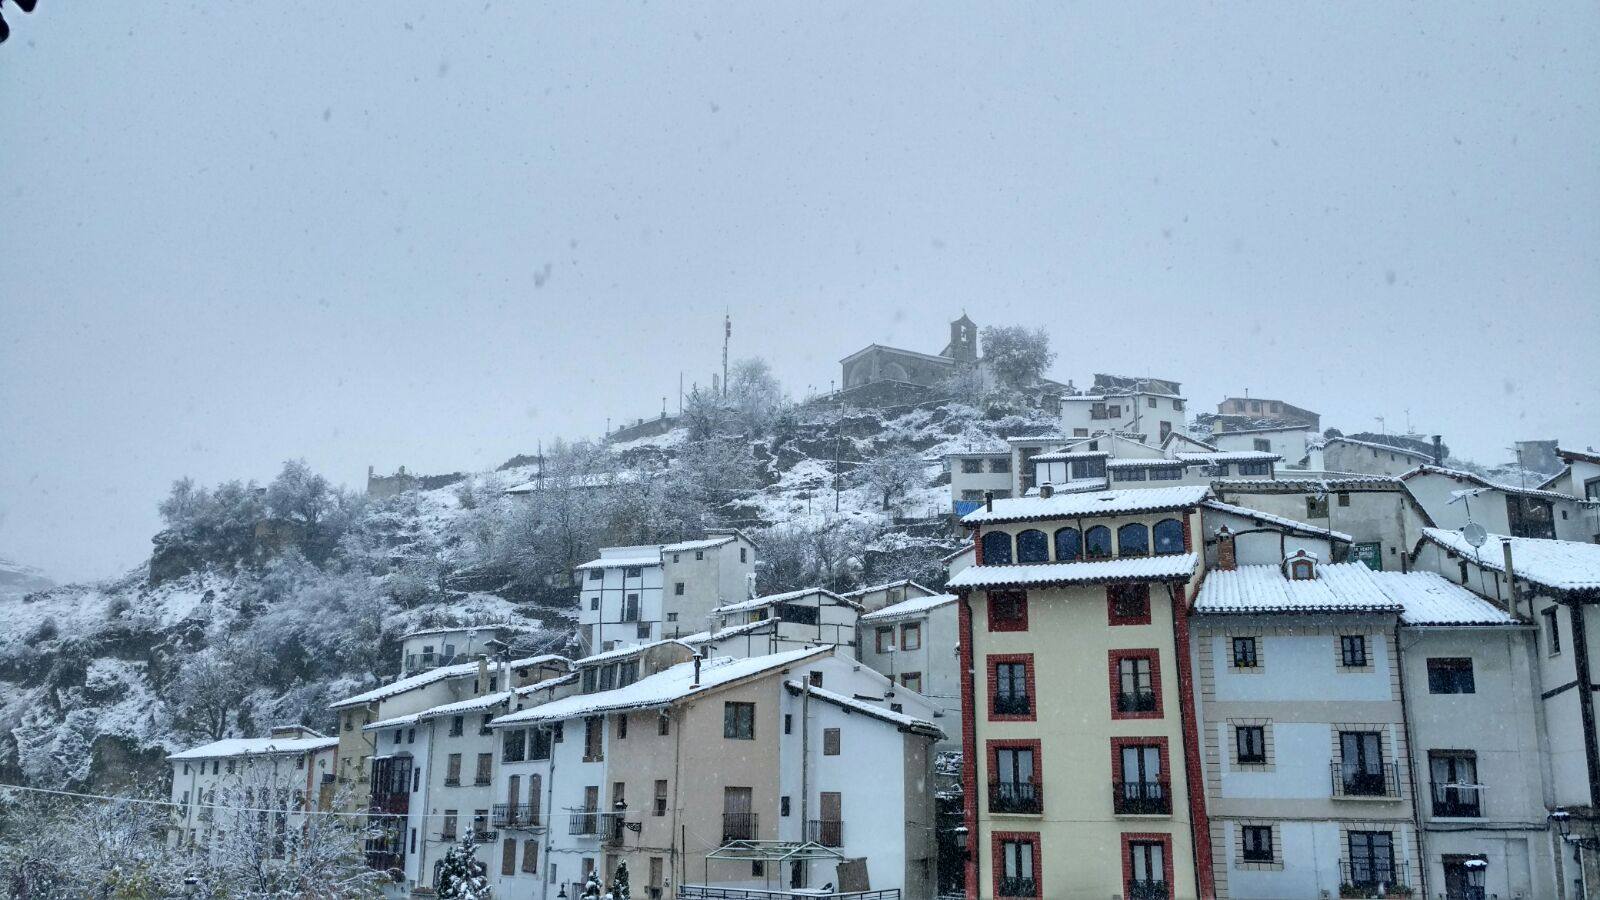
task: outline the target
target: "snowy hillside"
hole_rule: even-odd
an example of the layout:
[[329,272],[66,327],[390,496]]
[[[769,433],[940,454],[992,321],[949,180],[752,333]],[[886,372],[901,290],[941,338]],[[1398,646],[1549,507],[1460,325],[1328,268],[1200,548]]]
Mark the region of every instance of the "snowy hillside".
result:
[[55,582],[45,576],[43,572],[35,568],[14,562],[4,557],[0,557],[0,600],[20,596],[35,591],[44,590],[55,586]]
[[212,489],[181,483],[161,509],[171,527],[155,537],[152,562],[112,582],[0,595],[0,779],[54,785],[99,785],[159,780],[161,757],[175,749],[224,735],[255,735],[286,721],[331,728],[326,703],[396,675],[399,636],[418,627],[486,621],[523,623],[527,647],[568,651],[575,611],[567,572],[602,545],[688,538],[708,527],[736,525],[749,531],[762,548],[761,590],[779,590],[821,583],[840,590],[903,575],[938,581],[938,560],[955,540],[941,518],[948,504],[939,461],[945,452],[994,444],[1000,435],[1037,432],[1047,425],[1029,412],[1003,415],[953,403],[882,413],[795,406],[748,428],[690,422],[664,435],[617,445],[563,447],[549,453],[537,492],[507,497],[504,489],[536,478],[533,465],[475,474],[456,484],[375,501],[341,494],[293,463],[264,490],[231,482]]

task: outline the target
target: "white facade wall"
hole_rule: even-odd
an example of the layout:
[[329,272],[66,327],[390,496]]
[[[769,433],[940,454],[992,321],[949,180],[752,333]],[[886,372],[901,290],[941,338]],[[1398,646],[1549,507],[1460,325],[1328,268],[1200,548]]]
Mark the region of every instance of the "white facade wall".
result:
[[1404,566],[1403,557],[1411,552],[1427,523],[1422,516],[1420,509],[1402,489],[1333,491],[1327,496],[1327,515],[1311,515],[1307,500],[1314,495],[1303,491],[1257,491],[1244,484],[1235,489],[1234,483],[1222,481],[1215,492],[1222,501],[1349,534],[1356,544],[1376,544],[1384,571],[1401,571]]
[[[1065,435],[1090,436],[1102,431],[1112,430],[1145,434],[1151,442],[1159,444],[1168,434],[1186,430],[1186,407],[1184,399],[1158,394],[1134,393],[1120,396],[1067,396],[1061,398],[1061,429]],[[1107,413],[1106,418],[1095,418],[1093,412],[1097,405],[1103,405]],[[1109,415],[1112,407],[1117,407],[1118,416]]]
[[[662,602],[663,570],[658,560],[655,564],[611,566],[587,570],[581,574],[579,616],[580,633],[588,653],[598,653],[612,647],[643,643],[658,639],[663,616]],[[638,612],[635,618],[624,621],[625,610],[636,601]],[[640,548],[642,556],[646,551],[658,554],[657,548]]]
[[[932,721],[946,734],[946,740],[939,745],[939,749],[959,749],[962,720],[959,659],[957,649],[959,630],[959,603],[952,601],[920,615],[861,621],[857,652],[858,658],[871,669],[899,683],[907,672],[920,673],[921,694],[934,708]],[[900,649],[906,623],[920,626],[921,646],[915,650]],[[894,652],[879,652],[879,628],[891,628]]]
[[1336,438],[1329,438],[1323,449],[1323,462],[1329,471],[1344,473],[1384,475],[1400,475],[1419,466],[1433,463],[1431,456],[1398,449],[1369,446],[1363,443],[1353,443]]
[[[997,498],[1013,496],[1014,482],[1011,452],[999,451],[991,454],[979,454],[973,453],[953,454],[946,456],[946,466],[950,476],[950,501],[977,501],[983,499],[984,492],[992,491]],[[974,472],[966,471],[969,465],[976,465],[980,471]]]
[[308,810],[316,810],[323,775],[333,775],[337,747],[329,747],[311,752],[288,754],[259,754],[169,761],[172,771],[169,801],[173,803],[173,820],[168,839],[169,846],[206,846],[214,828],[227,828],[226,820],[235,814],[224,807],[244,807],[243,790],[267,786],[287,791],[292,799],[298,793],[301,803],[290,801],[286,827],[294,828],[304,824]]
[[[1280,456],[1284,465],[1295,465],[1308,454],[1308,438],[1314,433],[1296,429],[1247,432],[1227,432],[1215,433],[1208,438],[1208,442],[1224,451],[1254,451],[1263,449]],[[1256,441],[1266,441],[1267,447],[1259,446]]]

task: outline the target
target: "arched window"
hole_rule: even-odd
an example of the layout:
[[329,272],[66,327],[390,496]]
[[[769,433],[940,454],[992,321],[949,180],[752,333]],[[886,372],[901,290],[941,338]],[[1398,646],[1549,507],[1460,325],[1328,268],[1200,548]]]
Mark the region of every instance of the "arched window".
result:
[[1011,537],[1009,533],[1002,531],[993,531],[984,535],[982,539],[983,565],[1006,565],[1012,563],[1012,554]]
[[1120,556],[1144,556],[1149,555],[1149,529],[1141,523],[1130,523],[1122,526],[1118,529],[1118,552]]
[[1017,562],[1022,563],[1046,563],[1050,562],[1049,553],[1049,541],[1047,535],[1042,531],[1034,529],[1019,532],[1016,538],[1017,550]]
[[1178,519],[1166,519],[1157,523],[1153,528],[1154,546],[1154,553],[1159,554],[1170,554],[1184,552],[1183,525]]
[[1066,527],[1056,531],[1054,536],[1056,561],[1065,562],[1077,560],[1081,556],[1082,550],[1080,533],[1076,528]]
[[1107,558],[1113,555],[1111,530],[1107,527],[1102,525],[1089,528],[1085,534],[1085,557],[1090,559]]

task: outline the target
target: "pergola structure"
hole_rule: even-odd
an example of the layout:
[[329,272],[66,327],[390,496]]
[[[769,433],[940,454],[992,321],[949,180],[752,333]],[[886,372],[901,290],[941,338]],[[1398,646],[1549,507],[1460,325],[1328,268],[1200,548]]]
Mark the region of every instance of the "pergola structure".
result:
[[839,861],[845,858],[840,852],[812,841],[801,842],[770,840],[732,840],[705,855],[705,881],[709,885],[709,864],[710,860],[763,862],[763,878],[770,884],[774,870],[781,872],[784,863],[830,860]]

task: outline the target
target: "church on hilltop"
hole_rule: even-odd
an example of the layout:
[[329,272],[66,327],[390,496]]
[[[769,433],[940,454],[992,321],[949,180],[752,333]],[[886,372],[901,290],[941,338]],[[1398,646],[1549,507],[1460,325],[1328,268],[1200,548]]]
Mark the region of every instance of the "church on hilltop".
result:
[[950,340],[938,356],[874,343],[842,359],[842,389],[849,390],[884,381],[932,387],[963,367],[975,366],[979,361],[978,332],[974,322],[965,314],[950,323]]

